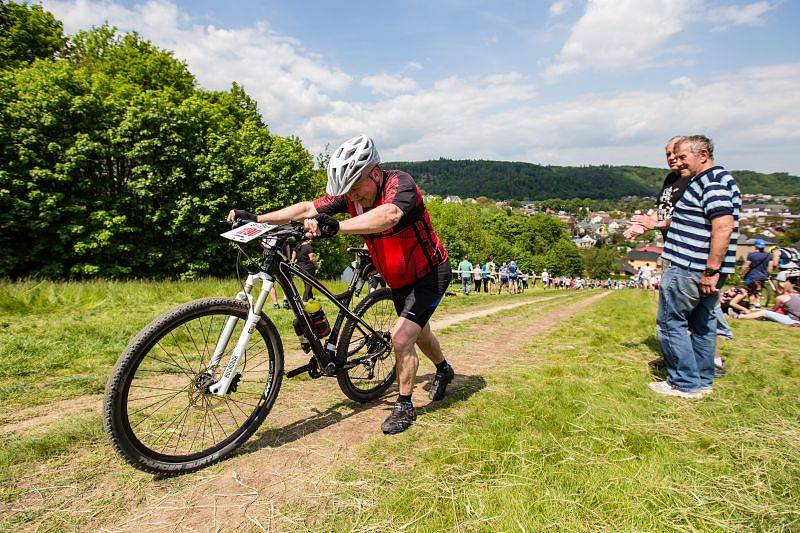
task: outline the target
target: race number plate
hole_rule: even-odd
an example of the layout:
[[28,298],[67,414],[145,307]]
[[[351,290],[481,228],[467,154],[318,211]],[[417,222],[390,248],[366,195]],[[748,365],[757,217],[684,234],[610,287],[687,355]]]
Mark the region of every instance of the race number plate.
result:
[[252,222],[250,222],[240,227],[221,234],[223,238],[236,242],[246,243],[261,236],[276,226],[268,224]]

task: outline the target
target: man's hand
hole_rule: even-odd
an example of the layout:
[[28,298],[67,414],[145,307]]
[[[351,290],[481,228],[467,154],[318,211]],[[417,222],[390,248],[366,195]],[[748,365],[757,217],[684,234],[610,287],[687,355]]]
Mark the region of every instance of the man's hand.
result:
[[257,216],[244,210],[232,209],[229,213],[227,218],[227,222],[232,223],[238,220],[244,220],[253,222],[257,222]]
[[333,217],[327,214],[321,213],[312,218],[305,219],[304,224],[307,238],[324,237],[333,237],[339,230],[339,221]]
[[654,229],[658,221],[655,215],[646,215],[635,215],[631,217],[631,222],[638,225],[642,226],[648,230]]
[[627,239],[632,239],[641,235],[645,233],[646,229],[645,227],[639,224],[634,224],[623,232],[623,236]]
[[712,294],[719,291],[717,284],[719,280],[720,274],[716,274],[713,276],[707,276],[703,275],[700,279],[699,283],[700,285],[700,292],[705,295]]

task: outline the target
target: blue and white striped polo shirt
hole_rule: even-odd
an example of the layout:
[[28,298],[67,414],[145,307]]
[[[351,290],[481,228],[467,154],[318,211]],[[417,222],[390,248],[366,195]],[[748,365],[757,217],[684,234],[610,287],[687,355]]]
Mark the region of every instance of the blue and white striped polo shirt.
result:
[[730,274],[734,272],[736,246],[739,234],[739,216],[741,205],[741,194],[733,176],[721,166],[715,166],[693,177],[680,200],[676,203],[669,228],[662,257],[672,263],[690,270],[699,271],[705,270],[710,247],[711,220],[721,215],[734,215],[734,228],[720,272]]

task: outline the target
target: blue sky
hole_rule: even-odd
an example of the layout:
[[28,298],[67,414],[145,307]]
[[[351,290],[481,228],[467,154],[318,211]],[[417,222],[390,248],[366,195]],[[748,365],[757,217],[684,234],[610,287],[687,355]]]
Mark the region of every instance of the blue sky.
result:
[[385,160],[445,157],[519,160],[545,164],[639,164],[663,166],[663,141],[677,133],[706,133],[717,142],[717,161],[727,167],[800,173],[800,28],[800,2],[784,0],[729,2],[714,0],[559,0],[540,2],[409,1],[403,2],[168,1],[48,0],[43,5],[57,15],[69,33],[108,21],[125,31],[135,30],[185,60],[203,88],[222,89],[237,81],[254,97],[274,133],[298,135],[313,153],[363,131],[373,136]]

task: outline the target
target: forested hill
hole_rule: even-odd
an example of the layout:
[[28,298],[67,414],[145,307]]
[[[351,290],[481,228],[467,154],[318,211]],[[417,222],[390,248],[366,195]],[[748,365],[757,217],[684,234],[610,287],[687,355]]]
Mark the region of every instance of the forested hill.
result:
[[[403,169],[414,176],[422,189],[432,194],[471,197],[483,196],[500,199],[537,200],[553,198],[574,198],[611,199],[629,195],[648,196],[656,195],[660,190],[666,170],[662,169],[636,166],[591,166],[579,167],[545,166],[528,163],[484,160],[460,160],[440,159],[427,161],[386,163],[384,167]],[[759,193],[779,195],[800,195],[800,178],[786,173],[764,174],[751,171],[733,171],[741,190],[745,193]]]

